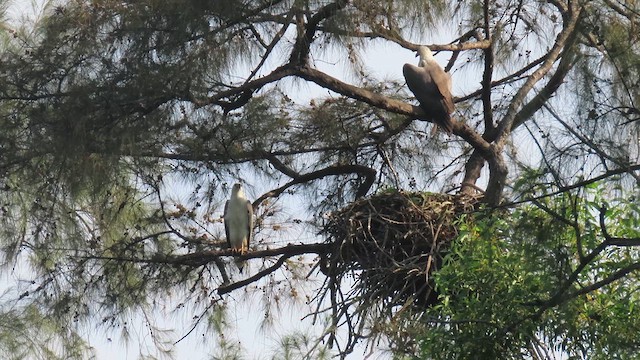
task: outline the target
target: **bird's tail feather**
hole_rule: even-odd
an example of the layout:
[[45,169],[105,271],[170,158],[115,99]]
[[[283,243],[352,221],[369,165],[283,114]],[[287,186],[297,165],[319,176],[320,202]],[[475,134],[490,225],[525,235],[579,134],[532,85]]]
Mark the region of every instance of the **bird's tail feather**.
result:
[[241,260],[243,259],[235,258],[234,261],[239,270],[240,273],[243,273],[243,269],[246,262],[246,260]]

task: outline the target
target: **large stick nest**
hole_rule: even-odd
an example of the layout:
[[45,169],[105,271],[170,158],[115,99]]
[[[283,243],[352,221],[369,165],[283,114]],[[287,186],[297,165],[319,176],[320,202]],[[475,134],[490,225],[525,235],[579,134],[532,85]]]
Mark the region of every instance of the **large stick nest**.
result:
[[[459,221],[467,214],[473,212],[479,199],[468,196],[427,193],[389,191],[365,199],[361,199],[338,211],[331,214],[323,230],[334,245],[332,252],[322,259],[321,269],[329,278],[334,317],[334,322],[338,322],[335,316],[345,316],[350,327],[362,328],[362,321],[367,318],[377,325],[385,321],[382,317],[395,317],[395,312],[409,308],[418,313],[437,302],[433,275],[442,264],[442,260],[452,241],[458,234]],[[342,281],[347,278],[352,285],[349,290],[345,291]]]
[[333,240],[336,247],[324,270],[332,275],[346,274],[351,271],[359,271],[359,285],[364,296],[372,300],[383,300],[389,305],[402,305],[410,298],[423,307],[431,305],[437,300],[431,276],[441,265],[443,256],[452,240],[458,235],[457,224],[460,217],[473,211],[478,200],[467,196],[427,193],[401,192],[385,192],[366,199],[361,199],[331,215],[325,229]]

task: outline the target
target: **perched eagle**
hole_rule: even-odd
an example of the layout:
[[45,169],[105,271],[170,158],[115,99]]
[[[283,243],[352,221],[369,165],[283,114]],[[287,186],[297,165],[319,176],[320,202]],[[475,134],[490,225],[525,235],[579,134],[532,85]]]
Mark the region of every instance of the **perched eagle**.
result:
[[[225,205],[224,214],[224,221],[226,237],[230,248],[241,254],[246,254],[253,234],[253,208],[251,202],[247,200],[243,190],[241,184],[237,183],[233,185],[231,196]],[[235,262],[241,273],[244,265],[244,260],[236,259]]]
[[416,56],[420,56],[419,66],[408,64],[403,65],[403,72],[407,85],[419,102],[422,109],[427,115],[427,119],[432,121],[444,129],[447,133],[451,133],[453,129],[453,123],[451,115],[455,109],[451,93],[451,77],[449,73],[446,73],[433,57],[431,50],[425,46],[419,46]]

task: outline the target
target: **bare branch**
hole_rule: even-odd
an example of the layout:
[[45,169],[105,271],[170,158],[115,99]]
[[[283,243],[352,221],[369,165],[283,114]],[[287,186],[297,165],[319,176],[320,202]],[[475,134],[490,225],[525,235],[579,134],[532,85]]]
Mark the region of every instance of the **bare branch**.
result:
[[247,92],[252,92],[270,83],[275,82],[286,77],[293,75],[295,72],[293,68],[287,64],[279,67],[267,75],[245,83],[240,86],[227,90],[218,92],[213,96],[203,99],[197,99],[189,93],[185,99],[193,103],[198,107],[202,107],[208,105],[218,105],[222,106],[228,104],[222,100]]
[[328,176],[344,175],[349,174],[360,174],[364,176],[365,180],[361,185],[356,193],[356,197],[364,196],[373,184],[375,180],[376,172],[375,170],[365,166],[359,165],[334,165],[309,173],[297,177],[293,180],[278,188],[270,191],[262,195],[253,202],[254,209],[263,201],[268,198],[277,197],[289,188],[294,185],[308,182]]
[[287,176],[291,178],[297,178],[301,175],[290,167],[285,164],[277,158],[277,156],[270,154],[265,154],[265,156],[269,162],[274,168]]
[[[262,67],[273,50],[282,38],[288,28],[291,21],[287,21],[280,29],[275,35],[270,44],[265,47],[265,52],[262,57],[259,63],[250,74],[247,78],[244,84],[250,81],[257,73]],[[293,17],[293,12],[290,13],[287,18],[289,20]]]
[[296,65],[306,65],[308,61],[310,46],[314,39],[315,34],[318,29],[318,25],[324,20],[334,15],[340,10],[347,6],[349,0],[336,0],[336,1],[328,4],[319,9],[308,21],[305,27],[301,12],[298,13],[296,21],[298,28],[298,33],[297,38],[290,56],[289,63]]
[[499,148],[503,145],[511,131],[519,110],[527,95],[533,88],[537,82],[541,80],[552,68],[555,61],[559,58],[567,44],[573,36],[582,10],[577,4],[572,4],[569,13],[568,22],[565,23],[563,29],[556,38],[555,44],[548,53],[548,55],[542,64],[527,80],[517,92],[509,106],[507,112],[498,125],[498,135],[495,142]]
[[[538,93],[534,98],[525,105],[522,108],[515,116],[513,123],[512,129],[515,129],[528,119],[543,106],[545,106],[547,102],[564,81],[568,73],[573,67],[575,63],[575,58],[570,54],[574,51],[571,44],[567,44],[564,50],[559,64],[556,70],[547,83]],[[572,43],[576,36],[572,36]]]
[[228,285],[220,286],[218,289],[218,295],[222,295],[243,287],[248,285],[272,273],[281,267],[287,259],[288,257],[283,255],[277,260],[275,264],[267,268],[260,271],[254,275],[246,279]]

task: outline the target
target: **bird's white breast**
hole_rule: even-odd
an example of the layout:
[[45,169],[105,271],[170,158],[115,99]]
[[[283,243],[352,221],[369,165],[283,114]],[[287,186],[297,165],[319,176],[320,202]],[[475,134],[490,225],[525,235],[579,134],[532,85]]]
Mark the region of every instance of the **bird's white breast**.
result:
[[246,204],[246,199],[238,198],[232,198],[229,202],[226,216],[225,217],[225,221],[228,225],[229,229],[229,240],[232,246],[233,247],[238,249],[242,247],[247,241],[249,233],[249,222],[250,220],[248,216]]

